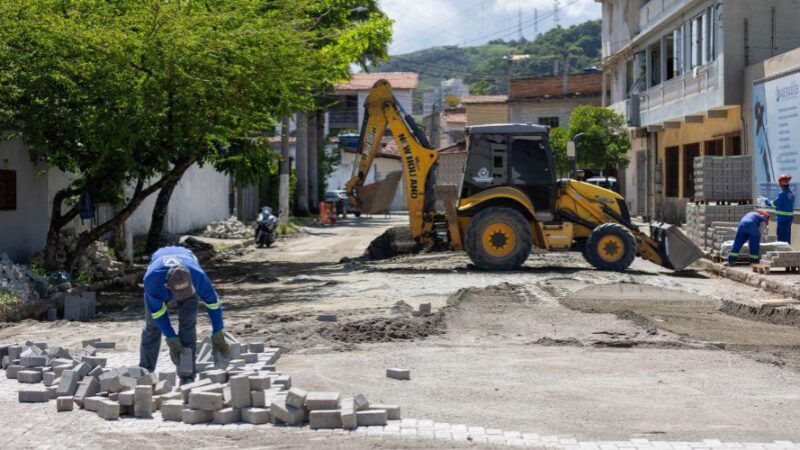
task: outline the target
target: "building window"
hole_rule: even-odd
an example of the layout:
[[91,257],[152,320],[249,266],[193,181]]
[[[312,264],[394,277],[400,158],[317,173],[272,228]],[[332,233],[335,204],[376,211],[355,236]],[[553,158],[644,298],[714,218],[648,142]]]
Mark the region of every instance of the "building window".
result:
[[705,141],[705,147],[704,156],[723,156],[724,153],[723,148],[723,139],[716,139],[718,140]]
[[679,147],[668,147],[665,149],[665,153],[666,197],[679,197],[679,173],[680,151]]
[[741,138],[739,135],[736,135],[728,137],[727,148],[727,152],[726,156],[738,156],[742,154],[741,142]]
[[683,198],[693,198],[695,193],[694,172],[694,159],[700,155],[700,143],[690,144],[684,146],[684,161],[683,163],[684,183]]
[[8,170],[0,170],[0,210],[12,211],[17,209],[16,200],[17,194],[16,171]]
[[661,44],[657,43],[652,46],[650,50],[650,86],[658,86],[661,82]]
[[626,73],[625,86],[626,92],[629,96],[631,94],[635,86],[634,65],[634,60],[632,59],[626,62]]
[[690,58],[690,68],[694,68],[703,65],[703,22],[703,16],[699,16],[691,21],[691,35]]
[[551,127],[551,128],[555,128],[559,127],[559,117],[540,117],[538,121],[540,125],[543,125]]

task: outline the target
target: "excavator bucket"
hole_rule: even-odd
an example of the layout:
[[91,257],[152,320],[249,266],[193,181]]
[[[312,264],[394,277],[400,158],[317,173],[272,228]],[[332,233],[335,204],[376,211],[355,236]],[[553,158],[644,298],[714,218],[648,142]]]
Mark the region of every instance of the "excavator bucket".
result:
[[677,227],[673,225],[665,223],[652,223],[650,229],[651,238],[658,243],[658,251],[663,260],[665,267],[678,271],[684,270],[687,267],[699,259],[705,256],[702,250],[696,245]]
[[388,212],[392,201],[394,198],[400,181],[402,177],[402,171],[396,171],[388,174],[386,178],[379,182],[363,186],[358,189],[358,197],[361,202],[361,212],[365,214],[376,214]]

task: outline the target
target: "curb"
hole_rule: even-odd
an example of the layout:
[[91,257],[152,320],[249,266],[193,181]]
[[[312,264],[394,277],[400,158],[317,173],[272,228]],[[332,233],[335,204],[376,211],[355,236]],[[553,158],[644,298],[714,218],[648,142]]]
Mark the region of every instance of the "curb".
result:
[[742,302],[727,300],[723,300],[721,311],[727,314],[745,319],[762,321],[778,325],[785,325],[800,326],[800,303],[794,300],[800,300],[800,287],[782,282],[754,272],[747,273],[727,267],[725,264],[715,263],[706,259],[701,259],[696,262],[700,269],[714,274],[721,277],[785,297],[786,301],[774,300],[763,302],[758,301]]

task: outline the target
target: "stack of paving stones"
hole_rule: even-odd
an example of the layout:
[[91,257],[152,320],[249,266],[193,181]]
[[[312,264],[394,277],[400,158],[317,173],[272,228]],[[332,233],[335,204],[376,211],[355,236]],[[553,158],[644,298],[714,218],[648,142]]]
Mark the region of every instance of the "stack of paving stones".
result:
[[761,263],[772,268],[791,267],[800,267],[800,252],[796,251],[781,251],[779,252],[769,252],[765,254],[764,258],[762,258]]
[[[337,392],[308,392],[292,385],[291,377],[275,371],[275,364],[281,354],[279,348],[266,348],[264,343],[240,343],[230,335],[225,335],[231,346],[230,359],[224,359],[214,356],[208,339],[199,343],[197,367],[203,369],[195,380],[179,386],[179,373],[171,372],[152,373],[140,367],[106,368],[107,358],[98,355],[97,349],[114,348],[113,344],[97,340],[83,341],[83,351],[75,357],[61,347],[50,347],[45,343],[27,342],[21,345],[0,345],[0,353],[6,376],[26,385],[19,393],[19,402],[26,403],[55,401],[57,411],[72,411],[78,409],[94,412],[105,420],[118,420],[122,417],[151,418],[158,412],[163,420],[195,424],[211,423],[226,424],[241,422],[259,425],[269,423],[301,426],[307,424],[313,429],[354,429],[360,426],[383,426],[390,420],[401,420],[400,407],[395,405],[371,404],[363,394],[344,398]],[[192,363],[190,354],[187,361],[182,360],[177,372]]]
[[709,236],[709,232],[715,223],[723,225],[719,228],[732,228],[735,236],[735,228],[743,216],[749,212],[754,211],[754,206],[751,204],[735,205],[712,205],[708,204],[688,203],[686,210],[686,218],[687,222],[686,227],[688,237],[696,244],[700,247],[709,250],[714,248],[714,235]]
[[716,156],[702,156],[694,158],[694,165],[695,201],[740,201],[752,199],[752,182],[753,168],[752,157],[745,156],[720,157]]

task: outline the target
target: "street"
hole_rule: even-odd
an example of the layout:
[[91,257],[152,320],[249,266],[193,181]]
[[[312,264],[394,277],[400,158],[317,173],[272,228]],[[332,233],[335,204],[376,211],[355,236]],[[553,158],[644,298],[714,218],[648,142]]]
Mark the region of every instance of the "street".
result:
[[[276,369],[292,376],[293,385],[309,390],[330,390],[349,395],[364,393],[372,403],[400,404],[404,420],[379,429],[334,432],[263,425],[194,425],[128,418],[109,423],[90,413],[58,414],[52,404],[17,404],[18,382],[0,377],[1,416],[8,432],[0,436],[2,447],[59,447],[75,445],[133,448],[145,445],[174,448],[240,446],[356,448],[441,448],[511,444],[539,447],[644,448],[704,448],[762,443],[778,449],[800,439],[796,424],[800,418],[800,336],[796,327],[731,313],[730,305],[776,295],[703,272],[675,273],[638,259],[625,274],[593,270],[578,253],[533,254],[519,272],[482,272],[471,267],[465,254],[435,252],[376,261],[358,260],[372,240],[391,227],[407,224],[406,216],[394,215],[389,218],[350,219],[334,227],[308,227],[303,235],[278,242],[273,249],[235,249],[204,264],[221,297],[227,329],[246,342],[262,340],[284,350]],[[117,342],[117,348],[108,352],[110,366],[137,363],[142,314],[141,287],[101,293],[101,315],[91,322],[9,323],[0,332],[0,341],[42,341],[72,349],[79,349],[81,340],[98,337]],[[390,366],[411,369],[411,381],[391,380],[384,375]],[[198,335],[203,336],[211,330],[204,313],[200,313]],[[410,312],[430,302],[433,314],[416,317]],[[336,314],[336,322],[319,322],[319,314]],[[160,367],[169,365],[163,345]]]

